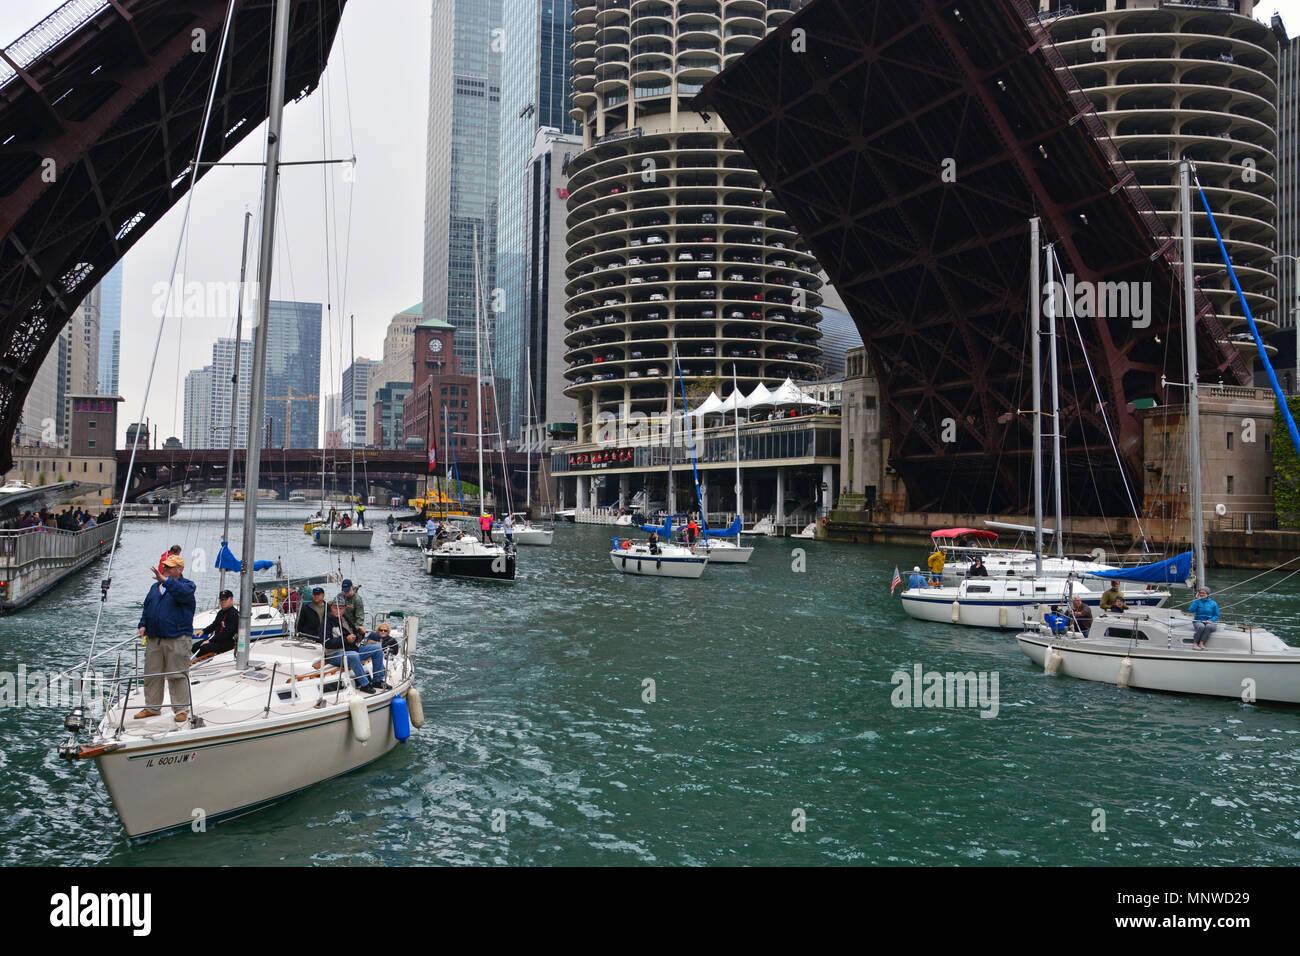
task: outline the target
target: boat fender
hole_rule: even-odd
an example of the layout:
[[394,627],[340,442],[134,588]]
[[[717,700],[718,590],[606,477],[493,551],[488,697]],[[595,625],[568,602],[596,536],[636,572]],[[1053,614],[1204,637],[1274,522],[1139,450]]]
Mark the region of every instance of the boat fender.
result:
[[960,604],[958,600],[954,600],[952,605],[951,620],[954,623],[959,623],[960,619]]
[[1005,628],[1007,625],[1007,610],[1006,605],[999,605],[999,615],[998,620],[1000,628]]
[[369,740],[371,733],[371,727],[369,715],[364,698],[357,697],[350,702],[349,706],[353,735],[357,741],[364,743]]
[[403,742],[409,738],[411,731],[411,726],[407,703],[401,696],[395,696],[392,702],[391,708],[394,736],[399,742]]
[[413,687],[408,692],[406,698],[406,703],[409,714],[411,725],[418,729],[422,727],[424,723],[424,715],[422,705],[422,699],[419,691]]
[[1048,655],[1045,660],[1044,669],[1044,674],[1053,675],[1057,674],[1063,661],[1063,657],[1059,651],[1055,647],[1051,647]]
[[1117,679],[1117,686],[1122,687],[1129,687],[1131,678],[1133,666],[1131,657],[1127,656],[1120,663]]
[[662,569],[662,563],[661,559],[656,559],[656,563],[655,566],[657,571]]

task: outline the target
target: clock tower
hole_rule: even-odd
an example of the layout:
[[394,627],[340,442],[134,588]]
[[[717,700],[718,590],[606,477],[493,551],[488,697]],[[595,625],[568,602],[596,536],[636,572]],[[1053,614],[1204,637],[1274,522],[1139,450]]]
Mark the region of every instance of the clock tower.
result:
[[443,321],[435,319],[427,319],[415,326],[413,346],[414,381],[419,382],[430,376],[440,378],[460,373],[453,351],[454,327]]

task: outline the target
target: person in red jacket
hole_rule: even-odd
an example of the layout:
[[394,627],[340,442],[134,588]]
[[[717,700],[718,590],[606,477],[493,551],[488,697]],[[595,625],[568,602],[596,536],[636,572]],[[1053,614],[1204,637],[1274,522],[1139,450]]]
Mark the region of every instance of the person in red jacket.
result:
[[487,512],[483,512],[479,520],[480,528],[484,544],[491,544],[491,534],[492,518]]
[[172,546],[166,551],[161,554],[158,566],[158,572],[160,577],[166,577],[164,564],[169,557],[180,557],[182,554],[182,547],[178,544]]

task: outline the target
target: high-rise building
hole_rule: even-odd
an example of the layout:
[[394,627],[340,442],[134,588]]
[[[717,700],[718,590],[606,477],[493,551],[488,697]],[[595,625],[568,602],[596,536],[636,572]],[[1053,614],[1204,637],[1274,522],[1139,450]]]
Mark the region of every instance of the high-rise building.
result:
[[213,447],[212,420],[213,365],[208,365],[203,368],[190,371],[185,378],[184,402],[183,447],[190,449],[204,449]]
[[382,358],[372,366],[366,406],[374,407],[377,390],[391,382],[411,381],[413,373],[413,334],[415,326],[421,319],[423,314],[422,303],[417,303],[409,309],[394,315],[390,321],[384,340]]
[[[235,352],[236,340],[232,338],[219,338],[212,347],[212,380],[209,435],[208,444],[196,447],[225,448],[232,439],[230,434],[232,398],[235,394],[232,381],[235,375]],[[249,398],[251,394],[252,344],[250,340],[242,340],[239,350],[238,389],[238,403],[235,419],[233,440],[235,447],[246,447],[248,439]]]
[[63,340],[61,335],[40,367],[29,391],[17,423],[14,440],[17,445],[30,447],[59,447],[59,385],[62,368],[61,356]]
[[266,382],[266,425],[270,432],[264,435],[265,447],[315,448],[319,439],[319,414],[320,359],[322,324],[322,307],[320,303],[271,300],[269,304]]
[[371,368],[374,363],[366,357],[356,358],[343,372],[341,399],[344,416],[342,424],[344,443],[349,447],[365,447],[368,443],[369,431],[368,427],[369,409],[366,404],[369,387]]
[[1276,274],[1278,279],[1277,292],[1278,308],[1277,323],[1283,334],[1278,336],[1279,350],[1292,359],[1287,365],[1287,377],[1279,370],[1279,378],[1291,378],[1291,391],[1300,391],[1300,339],[1297,327],[1300,322],[1300,37],[1290,38],[1279,14],[1272,17],[1273,32],[1278,39],[1278,149],[1278,224]]
[[[534,449],[544,448],[548,438],[572,438],[577,416],[577,402],[564,392],[566,361],[566,257],[562,254],[566,244],[567,188],[566,166],[581,148],[581,139],[547,128],[539,130],[527,165],[528,197],[524,254],[522,316],[525,335],[522,360],[527,364],[511,394],[517,397],[511,410],[520,424],[517,434]],[[524,392],[531,387],[531,400]]]
[[59,429],[61,447],[68,448],[70,443],[72,395],[92,395],[98,392],[101,287],[96,286],[74,311],[60,336],[62,342],[60,352],[63,363],[59,384]]
[[395,449],[403,447],[404,422],[404,404],[412,389],[412,382],[389,382],[374,391],[375,399],[370,409],[371,435],[371,445],[376,448]]
[[[1194,160],[1248,304],[1263,334],[1275,329],[1277,281],[1272,260],[1277,242],[1278,198],[1278,41],[1268,26],[1252,18],[1257,0],[1204,0],[1177,3],[1137,0],[1041,0],[1041,16],[1062,55],[1171,235],[1181,237],[1178,160],[1184,156]],[[1257,351],[1203,208],[1195,202],[1193,212],[1195,273],[1248,365]]]
[[742,390],[818,373],[820,355],[818,326],[821,283],[816,262],[719,117],[691,111],[689,104],[706,80],[741,56],[802,5],[798,0],[606,3],[602,0],[573,0],[573,118],[581,123],[585,148],[568,164],[568,395],[579,401],[577,441],[595,440],[595,423],[664,412],[676,371],[671,360],[675,350],[686,382],[715,383],[728,394],[734,368]]
[[492,301],[495,332],[492,342],[497,378],[510,381],[511,402],[503,405],[503,425],[507,438],[518,438],[524,413],[524,363],[530,343],[535,349],[535,325],[546,317],[545,303],[533,301],[528,272],[536,255],[545,258],[548,250],[535,248],[537,211],[534,168],[539,129],[574,136],[579,132],[577,123],[569,117],[570,76],[569,34],[572,0],[518,0],[503,5],[505,35],[511,39],[509,55],[502,60],[496,272],[496,288],[501,291]]
[[512,40],[501,25],[502,0],[435,0],[432,18],[426,169],[423,303],[423,315],[444,315],[456,330],[454,351],[467,370],[474,366],[475,288],[474,235],[478,237],[480,279],[490,311],[495,284],[500,86],[503,55],[513,56]]
[[341,424],[342,416],[342,393],[333,393],[322,397],[321,404],[325,426],[325,448],[341,448],[343,438]]
[[122,298],[122,264],[120,260],[105,276],[99,286],[101,300],[100,313],[98,368],[98,390],[99,394],[118,395]]

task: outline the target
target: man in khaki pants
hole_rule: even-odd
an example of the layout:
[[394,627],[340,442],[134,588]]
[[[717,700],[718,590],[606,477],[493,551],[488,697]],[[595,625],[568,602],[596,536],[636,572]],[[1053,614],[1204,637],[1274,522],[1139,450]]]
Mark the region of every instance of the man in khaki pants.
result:
[[190,698],[188,674],[193,636],[193,619],[195,611],[195,583],[183,577],[184,559],[178,554],[172,554],[163,561],[161,574],[157,568],[150,568],[156,581],[145,600],[137,632],[146,641],[144,686],[146,707],[135,715],[137,720],[160,715],[163,701],[163,687],[165,679],[176,723],[186,722]]

